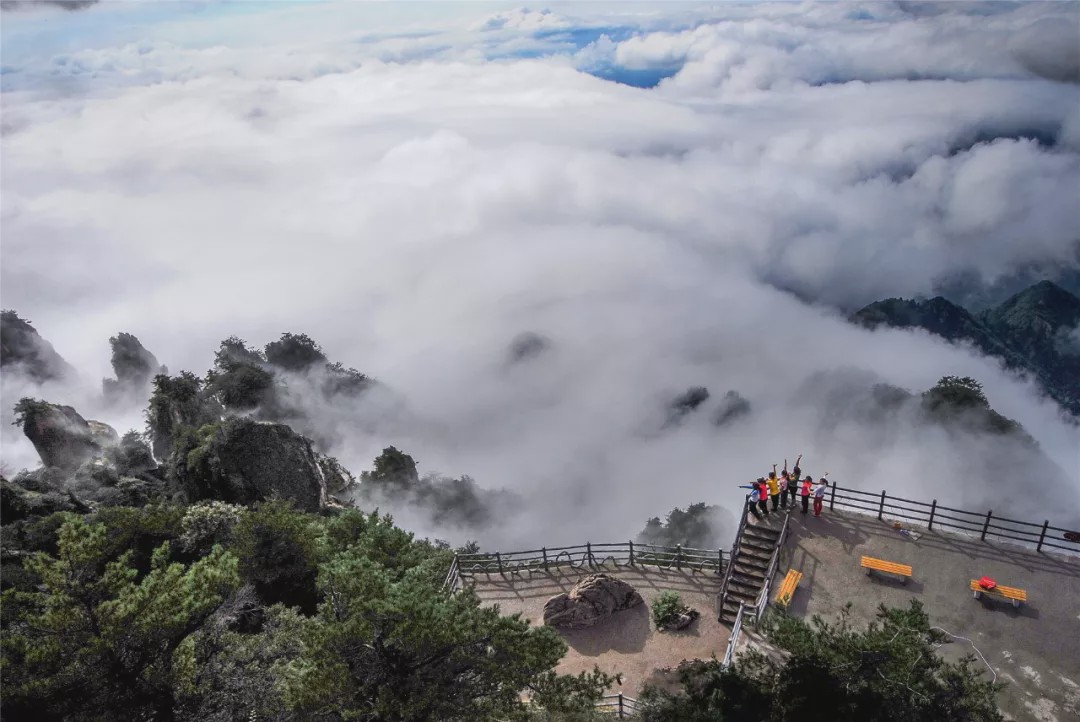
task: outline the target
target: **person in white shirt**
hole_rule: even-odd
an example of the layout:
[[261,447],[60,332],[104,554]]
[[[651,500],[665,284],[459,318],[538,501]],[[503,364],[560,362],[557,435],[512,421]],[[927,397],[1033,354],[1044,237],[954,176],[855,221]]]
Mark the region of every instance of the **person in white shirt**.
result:
[[761,514],[758,510],[758,503],[760,500],[760,493],[756,487],[753,487],[750,492],[749,496],[748,509],[757,519],[761,520],[762,518]]
[[813,495],[814,499],[814,514],[817,518],[820,515],[822,508],[825,492],[829,485],[829,482],[822,476],[814,489]]

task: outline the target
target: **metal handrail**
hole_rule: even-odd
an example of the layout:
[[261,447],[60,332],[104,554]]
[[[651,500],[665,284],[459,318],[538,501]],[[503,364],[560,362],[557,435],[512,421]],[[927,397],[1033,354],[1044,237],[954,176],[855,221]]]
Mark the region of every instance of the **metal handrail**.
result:
[[758,624],[764,615],[765,610],[768,605],[768,600],[771,589],[772,579],[776,572],[779,562],[779,557],[788,532],[788,527],[790,520],[790,510],[787,514],[768,566],[766,571],[764,583],[755,607],[755,624]]
[[746,494],[744,500],[744,506],[742,511],[740,523],[733,542],[726,571],[721,586],[719,594],[719,608],[718,615],[722,614],[729,584],[733,569],[733,564],[739,553],[741,539],[747,523],[747,517],[749,513],[750,495]]
[[737,612],[721,666],[723,668],[728,668],[733,661],[738,640],[742,630],[743,621],[745,610],[745,603],[741,601]]

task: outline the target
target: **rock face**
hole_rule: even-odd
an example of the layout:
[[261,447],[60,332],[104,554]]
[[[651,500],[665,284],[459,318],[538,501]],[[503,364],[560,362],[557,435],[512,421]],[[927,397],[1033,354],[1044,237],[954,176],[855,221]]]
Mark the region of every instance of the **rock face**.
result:
[[1036,378],[1049,395],[1073,415],[1080,416],[1080,387],[1075,380],[1080,374],[1080,346],[1076,341],[1075,330],[1080,321],[1080,298],[1052,282],[1042,280],[995,306],[974,314],[942,297],[921,301],[890,298],[870,304],[852,316],[851,321],[869,328],[884,326],[899,328],[921,328],[953,342],[972,344],[984,353],[1001,359],[1007,368],[1028,371]]
[[51,344],[43,339],[28,321],[21,319],[15,311],[5,310],[0,317],[0,365],[7,371],[21,372],[38,382],[53,380],[74,375],[74,370],[54,349]]
[[555,628],[574,629],[590,627],[620,611],[632,608],[642,604],[643,600],[639,593],[630,585],[623,581],[600,572],[581,579],[569,592],[557,595],[549,599],[544,605],[544,624]]
[[241,504],[247,504],[276,497],[292,500],[298,508],[308,511],[316,511],[326,503],[326,477],[322,457],[313,450],[311,442],[284,424],[254,421],[248,418],[231,418],[219,424],[209,425],[200,429],[198,444],[181,454],[183,463],[178,466],[177,475],[190,501],[212,499]]
[[138,338],[131,334],[122,332],[109,339],[112,350],[111,362],[117,379],[103,379],[103,392],[106,398],[113,401],[125,398],[137,398],[144,401],[154,375],[167,374],[168,370],[159,364],[155,356],[142,345]]
[[56,467],[69,472],[75,471],[83,462],[119,441],[118,434],[109,425],[95,421],[87,421],[72,407],[58,405],[32,399],[22,399],[15,407],[17,419],[27,437],[31,441],[46,467]]

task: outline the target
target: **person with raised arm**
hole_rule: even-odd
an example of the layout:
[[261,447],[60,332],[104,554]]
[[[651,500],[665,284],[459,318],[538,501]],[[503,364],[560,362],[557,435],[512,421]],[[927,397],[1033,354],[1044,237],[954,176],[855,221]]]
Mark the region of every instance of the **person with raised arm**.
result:
[[814,513],[815,517],[819,517],[822,509],[824,495],[826,490],[829,486],[829,482],[824,478],[828,475],[827,471],[824,477],[823,475],[814,489]]
[[777,465],[773,463],[773,470],[769,474],[767,482],[768,492],[772,502],[772,511],[777,511],[780,506],[780,490],[776,472]]

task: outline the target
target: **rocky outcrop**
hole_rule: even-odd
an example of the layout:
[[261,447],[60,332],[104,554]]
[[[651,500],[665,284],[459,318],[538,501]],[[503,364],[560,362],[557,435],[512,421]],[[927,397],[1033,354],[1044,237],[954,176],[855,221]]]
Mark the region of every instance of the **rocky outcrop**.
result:
[[313,450],[311,442],[284,424],[257,421],[247,418],[231,418],[223,422],[204,426],[184,445],[179,445],[174,455],[174,474],[190,501],[213,499],[240,504],[248,504],[276,497],[292,500],[299,509],[315,512],[327,502],[326,466],[323,458]]
[[21,373],[39,383],[74,376],[74,370],[54,349],[51,344],[42,338],[29,322],[19,317],[15,311],[5,310],[0,315],[0,366],[7,372]]
[[103,379],[103,393],[108,401],[118,401],[127,399],[145,401],[153,377],[159,374],[167,374],[167,368],[159,364],[155,356],[142,345],[138,338],[131,334],[122,332],[108,340],[112,349],[111,361],[116,379]]
[[508,362],[515,363],[526,361],[537,357],[547,351],[550,346],[550,341],[545,337],[533,332],[524,332],[512,339],[507,352]]
[[737,392],[733,390],[729,390],[725,394],[714,415],[713,421],[716,426],[723,426],[749,413],[750,411],[750,403]]
[[697,386],[689,388],[684,392],[673,398],[667,405],[667,425],[677,424],[692,412],[699,408],[710,396],[709,392],[706,387]]
[[28,398],[24,398],[15,405],[16,421],[34,446],[46,467],[55,467],[72,473],[85,461],[118,442],[119,438],[115,430],[101,422],[85,420],[74,408]]
[[549,599],[544,606],[544,625],[562,629],[576,629],[590,627],[620,611],[633,608],[643,603],[642,597],[632,586],[623,581],[606,574],[601,573],[587,576],[574,585],[570,592],[557,595]]
[[89,513],[92,509],[69,492],[63,491],[33,491],[22,487],[15,483],[0,479],[0,524],[6,525],[28,518],[48,515],[57,512],[66,511],[80,513]]

